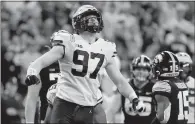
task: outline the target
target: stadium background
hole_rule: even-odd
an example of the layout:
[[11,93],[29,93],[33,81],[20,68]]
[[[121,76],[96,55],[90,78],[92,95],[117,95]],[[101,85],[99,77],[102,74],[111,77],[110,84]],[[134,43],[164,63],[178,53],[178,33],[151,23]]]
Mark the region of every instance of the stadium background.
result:
[[[118,55],[121,61],[121,72],[127,77],[131,76],[129,66],[133,58],[141,54],[144,54],[152,58],[159,52],[163,50],[169,50],[173,52],[182,51],[189,53],[193,59],[195,58],[194,45],[195,36],[194,32],[195,16],[195,2],[1,2],[1,100],[5,100],[2,103],[2,115],[1,119],[4,118],[11,120],[24,120],[24,107],[27,88],[24,83],[27,68],[30,62],[34,60],[41,55],[45,45],[49,45],[49,40],[52,33],[58,30],[68,30],[69,32],[73,32],[71,25],[71,17],[76,8],[84,4],[92,4],[101,11],[104,22],[104,29],[100,36],[111,41],[116,43]],[[195,66],[193,66],[193,77],[195,74]]]

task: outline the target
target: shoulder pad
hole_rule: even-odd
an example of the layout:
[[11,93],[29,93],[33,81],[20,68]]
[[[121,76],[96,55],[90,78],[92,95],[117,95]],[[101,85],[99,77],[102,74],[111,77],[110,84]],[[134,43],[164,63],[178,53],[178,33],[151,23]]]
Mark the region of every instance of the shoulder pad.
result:
[[188,84],[194,85],[195,83],[195,79],[194,78],[190,76],[187,81],[187,85]]
[[152,89],[152,92],[162,92],[171,93],[171,86],[167,83],[169,82],[163,81],[157,81],[154,85]]
[[107,41],[108,45],[109,45],[108,48],[110,48],[110,49],[112,53],[112,57],[113,57],[117,56],[116,45],[114,42]]
[[75,40],[74,39],[73,35],[69,33],[69,32],[64,30],[60,30],[60,31],[53,33],[52,37],[50,39],[51,44],[52,42],[52,46],[59,45],[63,45],[64,46],[67,42],[71,42]]
[[64,30],[60,30],[58,31],[53,33],[51,37],[50,36],[50,41],[52,41],[57,34],[62,33],[70,33],[68,31]]

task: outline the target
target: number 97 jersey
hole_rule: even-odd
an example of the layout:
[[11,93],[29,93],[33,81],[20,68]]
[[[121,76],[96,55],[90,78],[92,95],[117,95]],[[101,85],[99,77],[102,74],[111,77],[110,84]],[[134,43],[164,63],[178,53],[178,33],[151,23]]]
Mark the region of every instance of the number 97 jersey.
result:
[[94,43],[90,44],[86,41],[80,36],[76,34],[71,34],[65,31],[60,31],[56,33],[55,33],[51,40],[52,45],[55,46],[62,46],[64,50],[64,55],[59,61],[61,76],[58,82],[58,85],[57,92],[56,96],[67,101],[86,106],[93,106],[97,104],[99,99],[100,99],[100,92],[101,93],[99,89],[100,85],[100,81],[98,77],[99,75],[99,71],[103,68],[111,61],[112,61],[116,54],[116,48],[115,44],[104,40],[105,39],[97,38]]
[[168,120],[167,124],[187,124],[189,111],[188,98],[188,89],[186,84],[182,81],[176,78],[173,78],[169,80],[165,80],[156,82],[154,86],[153,87],[153,91],[154,95],[161,95],[167,97],[168,97],[169,100],[171,104],[169,109],[166,109],[171,111],[165,111],[168,112],[164,114],[167,116],[169,116],[169,120]]

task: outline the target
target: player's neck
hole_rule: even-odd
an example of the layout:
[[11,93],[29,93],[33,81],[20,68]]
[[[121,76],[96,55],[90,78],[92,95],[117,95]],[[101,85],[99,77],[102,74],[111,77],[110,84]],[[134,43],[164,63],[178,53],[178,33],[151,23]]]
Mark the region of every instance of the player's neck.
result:
[[96,40],[96,33],[84,32],[80,34],[81,37],[90,44],[94,43]]

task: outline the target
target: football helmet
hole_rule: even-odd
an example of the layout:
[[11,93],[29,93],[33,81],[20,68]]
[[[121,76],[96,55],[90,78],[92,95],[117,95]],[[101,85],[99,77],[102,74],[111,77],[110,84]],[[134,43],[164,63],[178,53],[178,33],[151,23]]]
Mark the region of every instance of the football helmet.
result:
[[182,71],[180,74],[180,78],[186,79],[184,78],[186,78],[191,74],[192,70],[192,66],[193,62],[192,59],[189,54],[188,54],[184,52],[180,52],[176,54],[176,55],[179,60],[180,64],[179,64]]
[[151,69],[151,62],[150,58],[144,55],[142,55],[136,58],[132,61],[132,68],[133,76],[136,80],[141,81],[145,81],[149,78]]
[[[73,28],[76,32],[78,34],[84,31],[87,31],[93,33],[98,33],[103,30],[104,25],[103,27],[103,22],[101,13],[93,6],[89,5],[84,5],[82,6],[73,14],[72,23]],[[98,22],[98,24],[96,24],[94,23],[89,25],[89,20],[95,17],[90,17],[90,15],[92,15],[96,17]]]
[[179,74],[179,61],[175,54],[169,51],[164,51],[159,54],[157,54],[154,58],[152,65],[152,70],[156,78],[157,77],[177,77]]

